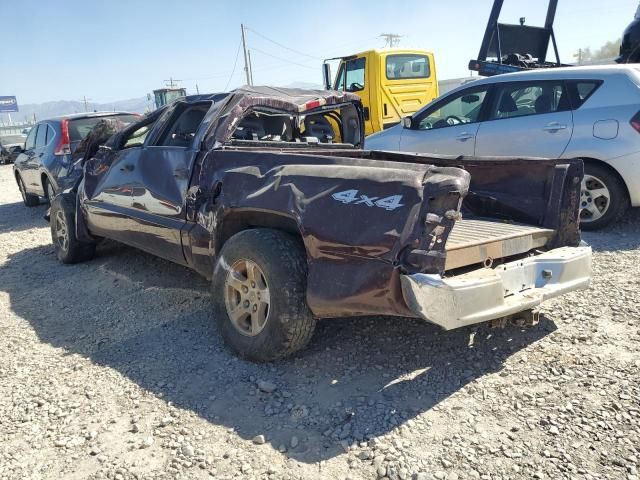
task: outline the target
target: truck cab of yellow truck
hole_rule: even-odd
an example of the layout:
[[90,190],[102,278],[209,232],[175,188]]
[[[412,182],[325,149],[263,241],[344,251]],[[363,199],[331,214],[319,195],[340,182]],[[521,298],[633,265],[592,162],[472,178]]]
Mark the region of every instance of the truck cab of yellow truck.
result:
[[[325,88],[355,93],[361,98],[364,109],[366,135],[391,127],[399,123],[403,117],[411,115],[439,96],[435,62],[433,53],[422,50],[408,49],[373,49],[349,56],[326,59],[323,65],[323,75]],[[335,78],[332,78],[329,61],[340,60]]]

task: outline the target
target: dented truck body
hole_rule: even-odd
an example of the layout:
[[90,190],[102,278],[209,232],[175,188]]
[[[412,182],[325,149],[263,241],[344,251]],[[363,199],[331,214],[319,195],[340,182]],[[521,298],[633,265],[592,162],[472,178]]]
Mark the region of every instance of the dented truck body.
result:
[[258,228],[281,230],[301,239],[307,259],[306,302],[315,318],[379,314],[419,317],[448,329],[512,315],[536,307],[542,300],[589,285],[591,253],[589,247],[581,246],[578,219],[582,162],[569,160],[436,158],[427,156],[363,150],[362,108],[356,96],[339,92],[272,89],[256,87],[219,95],[188,97],[154,113],[111,138],[85,166],[84,177],[77,190],[76,235],[83,242],[106,236],[191,268],[210,279],[214,274],[223,245],[241,231]]

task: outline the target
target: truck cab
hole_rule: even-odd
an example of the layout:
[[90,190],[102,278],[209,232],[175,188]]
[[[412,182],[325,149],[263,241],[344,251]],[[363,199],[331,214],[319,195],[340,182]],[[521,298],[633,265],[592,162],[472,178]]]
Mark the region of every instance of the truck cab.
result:
[[160,108],[181,98],[186,97],[186,89],[182,87],[167,87],[165,88],[157,89],[153,91],[155,106],[156,108]]
[[[422,50],[408,49],[387,49],[381,50],[373,49],[350,56],[327,59],[324,64],[324,74],[325,88],[354,93],[361,98],[364,109],[366,135],[391,127],[399,123],[403,117],[413,114],[439,95],[435,61],[433,53]],[[329,64],[330,60],[340,60],[335,78],[331,75]]]

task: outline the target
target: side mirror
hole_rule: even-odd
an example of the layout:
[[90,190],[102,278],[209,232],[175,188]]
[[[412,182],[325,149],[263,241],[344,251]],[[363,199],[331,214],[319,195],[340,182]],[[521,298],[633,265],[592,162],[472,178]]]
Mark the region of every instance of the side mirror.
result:
[[322,66],[322,70],[324,87],[327,91],[331,89],[331,68],[329,63],[325,62],[324,62]]
[[19,146],[15,146],[11,148],[12,153],[14,153],[19,154],[24,152],[24,148],[25,147],[17,145]]
[[411,116],[407,116],[402,118],[402,124],[405,129],[411,129],[413,124],[413,120]]

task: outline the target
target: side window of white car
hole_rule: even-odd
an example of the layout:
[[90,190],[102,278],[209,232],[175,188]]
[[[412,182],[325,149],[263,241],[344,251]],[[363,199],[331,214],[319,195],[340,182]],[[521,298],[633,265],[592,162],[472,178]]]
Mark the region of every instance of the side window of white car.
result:
[[551,82],[522,82],[500,86],[497,90],[491,111],[488,120],[493,120],[556,112],[570,110],[570,104],[567,92],[562,81],[553,81]]
[[439,106],[434,110],[424,112],[423,114],[416,119],[417,130],[427,130],[450,127],[461,124],[473,123],[478,121],[483,103],[487,93],[487,89],[474,89],[461,92]]
[[602,84],[602,80],[571,80],[566,82],[571,99],[572,106],[574,110],[580,108],[595,92]]

